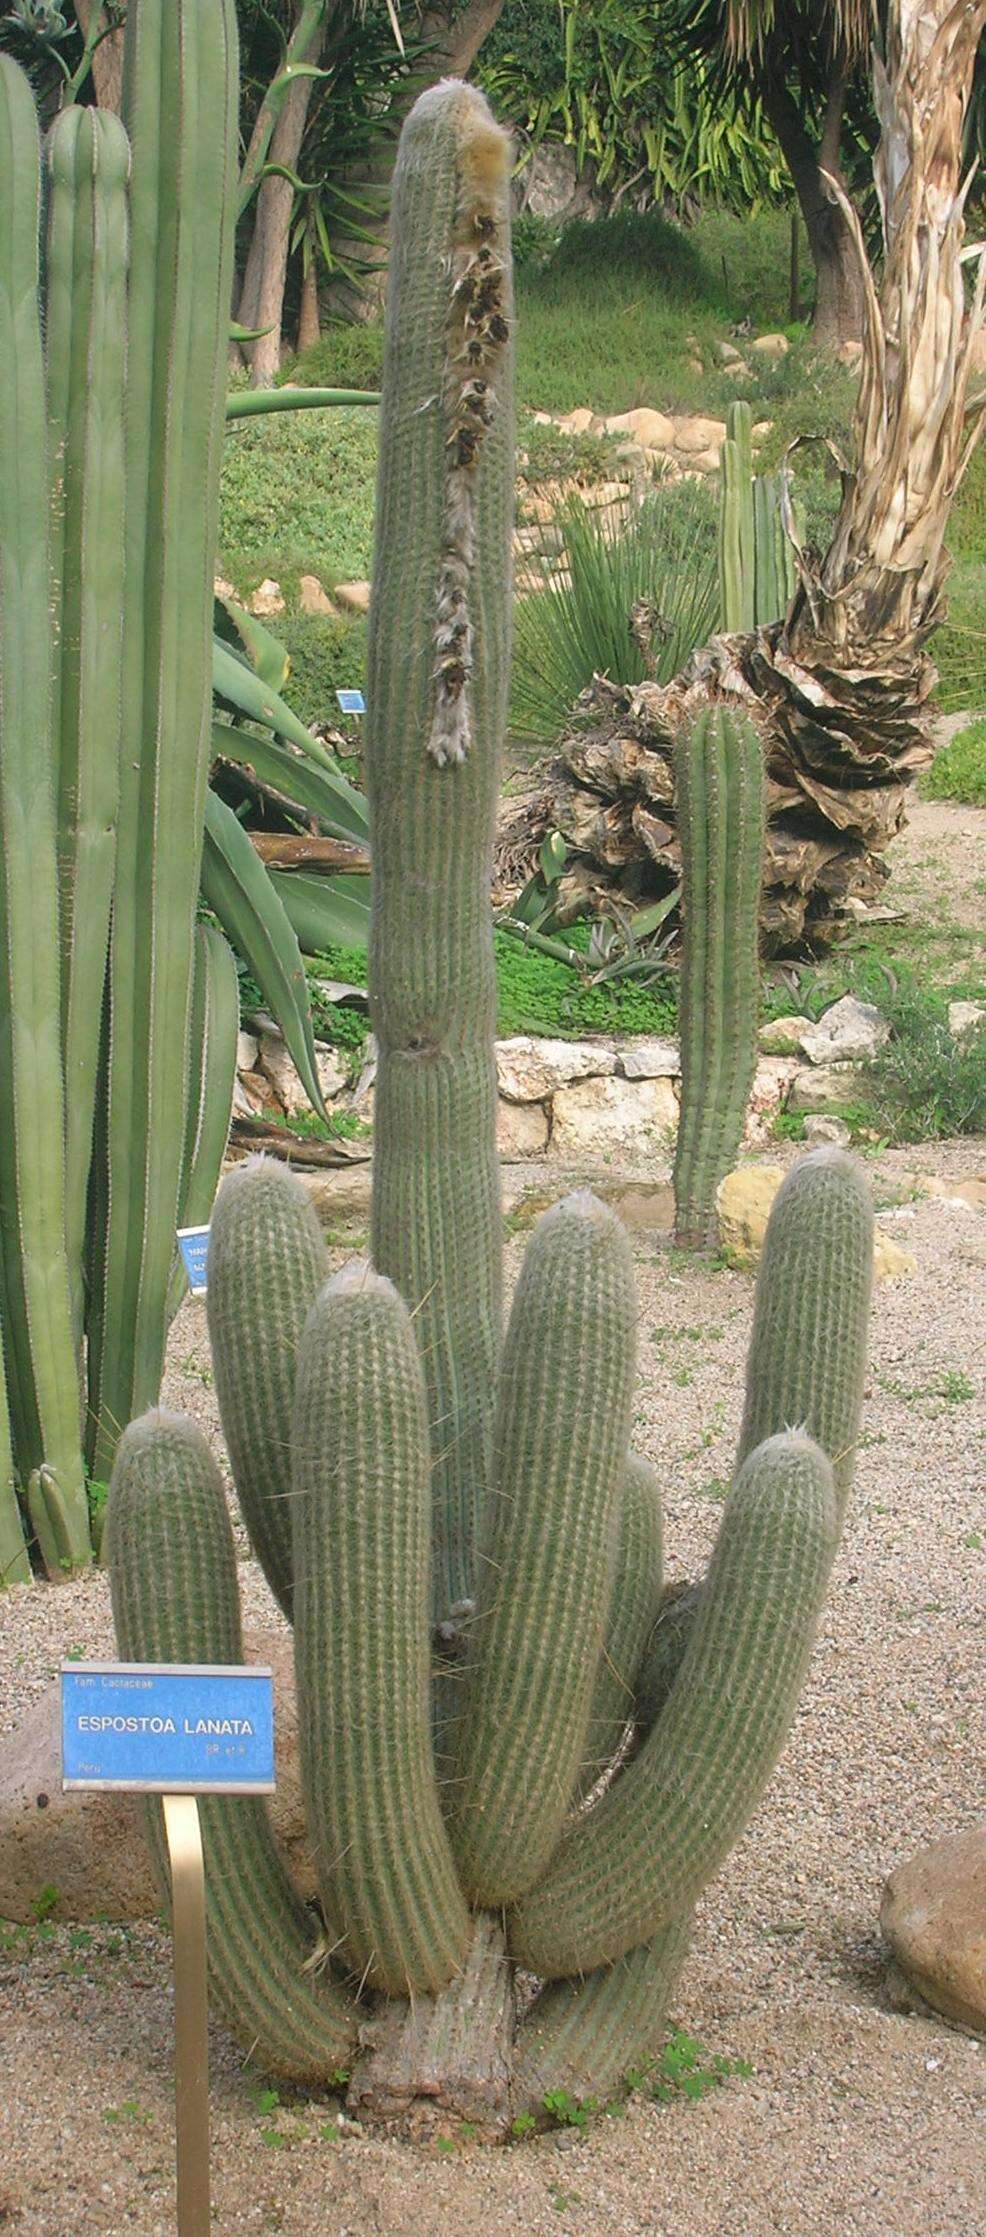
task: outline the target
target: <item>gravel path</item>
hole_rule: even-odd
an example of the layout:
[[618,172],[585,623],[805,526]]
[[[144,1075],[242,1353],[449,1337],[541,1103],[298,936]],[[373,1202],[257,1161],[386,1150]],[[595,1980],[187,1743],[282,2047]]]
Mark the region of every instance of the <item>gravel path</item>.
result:
[[[918,1258],[918,1276],[877,1291],[862,1451],[855,1495],[803,1707],[788,1749],[754,1824],[704,1902],[673,2017],[712,2053],[748,2060],[753,2070],[697,2102],[635,2103],[582,2136],[568,2130],[506,2152],[408,2147],[340,2129],[336,2102],[265,2102],[218,2030],[212,2047],[215,2226],[224,2233],[282,2231],[290,2237],[381,2237],[566,2233],[596,2237],[837,2237],[968,2237],[986,2221],[986,2047],[900,2005],[877,1935],[877,1906],[885,1875],[923,1841],[975,1822],[983,1798],[983,1369],[986,1322],[986,1212],[916,1197],[905,1176],[918,1170],[962,1180],[986,1169],[986,1144],[969,1142],[885,1155],[872,1171],[884,1222]],[[0,2108],[0,2230],[31,2237],[127,2232],[160,2237],[174,2229],[168,1940],[157,1928],[76,1930],[49,1924],[0,1936],[3,2079]],[[636,1439],[663,1469],[671,1569],[693,1575],[709,1551],[738,1424],[753,1285],[747,1277],[672,1261],[654,1238],[640,1235],[641,1371]],[[111,1650],[105,1579],[99,1576],[59,1589],[21,1588],[0,1599],[1,1724],[9,1730],[68,1649]],[[175,1325],[167,1396],[215,1428],[202,1307],[188,1303]],[[270,1602],[253,1563],[241,1567],[250,1620],[270,1622]]]

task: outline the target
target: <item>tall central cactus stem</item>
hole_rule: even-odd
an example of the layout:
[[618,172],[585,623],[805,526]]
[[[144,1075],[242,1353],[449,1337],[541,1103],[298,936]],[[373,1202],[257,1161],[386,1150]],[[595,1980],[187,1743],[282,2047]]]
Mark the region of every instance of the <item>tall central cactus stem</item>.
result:
[[107,1070],[108,1222],[91,1308],[90,1371],[97,1475],[106,1472],[120,1427],[158,1395],[166,1332],[166,1306],[182,1173],[188,1040],[201,843],[211,730],[211,611],[232,251],[231,182],[236,159],[236,20],[233,0],[137,0],[128,26],[124,107],[133,153],[131,209],[132,264],[126,392],[126,522],[121,785],[110,963],[111,1026]]
[[513,494],[509,244],[509,142],[474,89],[449,80],[421,99],[404,131],[395,179],[368,680],[367,760],[374,866],[370,967],[371,1010],[379,1046],[373,1222],[373,1260],[411,1307],[425,1373],[433,1462],[433,1614],[437,1621],[474,1592],[473,1551],[489,1477],[501,1310],[501,1220],[495,1141],[495,980],[489,893],[501,739],[506,719]]

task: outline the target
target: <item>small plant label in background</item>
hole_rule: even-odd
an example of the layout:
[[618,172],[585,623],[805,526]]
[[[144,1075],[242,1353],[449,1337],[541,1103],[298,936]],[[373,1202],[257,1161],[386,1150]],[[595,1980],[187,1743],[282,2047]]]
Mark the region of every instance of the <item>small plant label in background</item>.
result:
[[200,1298],[207,1294],[207,1263],[209,1232],[209,1226],[183,1228],[175,1231],[191,1295]]
[[363,715],[365,711],[365,702],[363,692],[358,689],[337,689],[335,695],[342,713],[352,715]]

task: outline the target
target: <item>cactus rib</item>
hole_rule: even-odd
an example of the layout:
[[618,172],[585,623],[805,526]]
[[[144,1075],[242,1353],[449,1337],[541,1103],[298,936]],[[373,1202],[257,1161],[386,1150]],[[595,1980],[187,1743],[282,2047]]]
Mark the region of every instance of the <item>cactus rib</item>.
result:
[[472,1933],[440,1808],[432,1750],[428,1700],[430,1548],[429,1444],[424,1384],[410,1315],[389,1281],[357,1263],[323,1287],[308,1316],[299,1349],[292,1444],[292,1501],[295,1590],[295,1644],[303,1784],[319,1879],[327,1912],[338,1922],[351,1963],[371,1984],[397,1995],[443,1988],[466,1957]]
[[[107,1507],[106,1540],[117,1642],[124,1660],[240,1664],[243,1657],[235,1552],[221,1480],[200,1430],[178,1417],[154,1410],[131,1425],[120,1440]],[[210,1796],[199,1802],[206,1867],[207,1940],[211,1982],[223,2015],[239,2039],[270,2070],[300,2081],[319,2081],[347,2062],[356,2038],[356,2009],[321,1967],[313,1921],[278,1858],[263,1797]],[[168,1885],[159,1803],[148,1804],[148,1824],[160,1882]]]
[[635,1297],[630,1243],[618,1218],[587,1192],[569,1197],[540,1219],[527,1250],[510,1318],[500,1380],[491,1530],[480,1560],[480,1586],[458,1743],[451,1823],[460,1873],[472,1901],[490,1908],[530,1887],[544,1869],[560,1831],[585,1755],[595,1676],[606,1631],[612,1576],[611,1555],[628,1440],[635,1361]]
[[592,1971],[649,1939],[690,1907],[752,1815],[768,1780],[795,1711],[837,1539],[837,1514],[831,1466],[816,1444],[791,1431],[761,1444],[744,1463],[729,1497],[701,1601],[675,1685],[655,1726],[636,1758],[588,1816],[566,1834],[544,1878],[508,1917],[508,1946],[517,1962],[549,1977]]

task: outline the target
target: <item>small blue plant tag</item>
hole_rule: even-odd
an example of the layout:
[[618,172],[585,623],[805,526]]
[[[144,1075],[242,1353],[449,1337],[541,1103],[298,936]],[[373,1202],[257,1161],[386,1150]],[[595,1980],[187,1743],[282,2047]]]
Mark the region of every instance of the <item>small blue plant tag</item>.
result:
[[357,689],[337,689],[335,696],[343,714],[361,715],[365,714],[365,702],[363,692]]
[[207,1261],[209,1234],[209,1226],[177,1229],[177,1239],[192,1297],[204,1297],[207,1291]]

